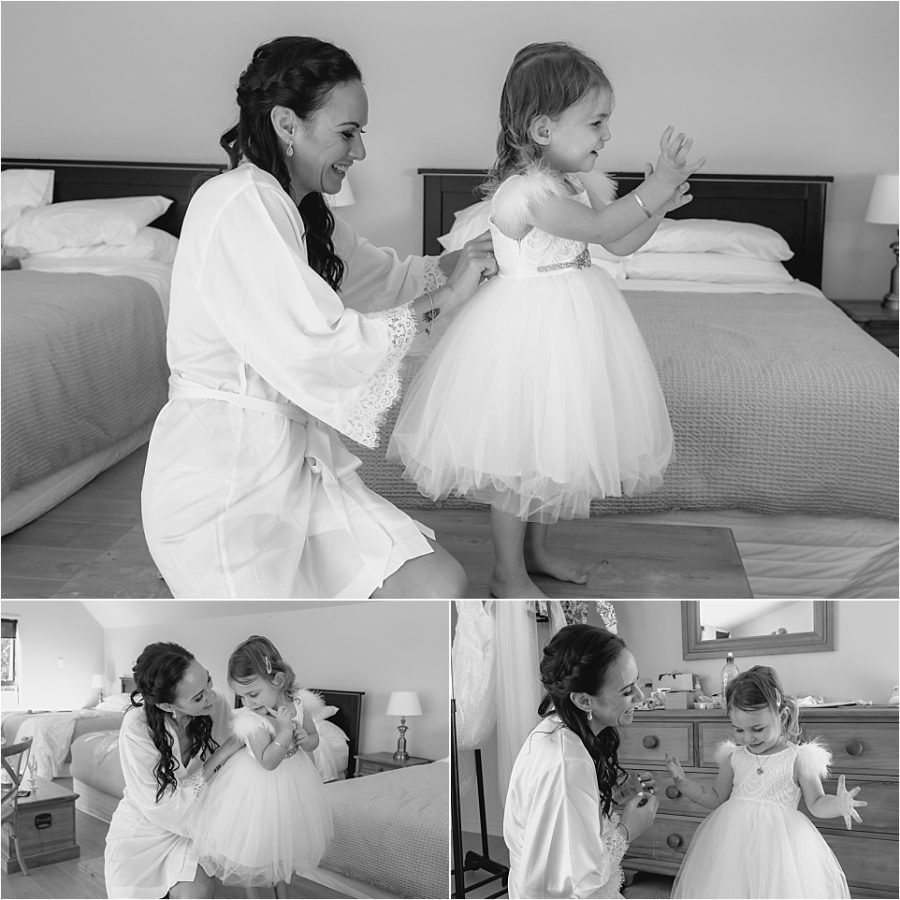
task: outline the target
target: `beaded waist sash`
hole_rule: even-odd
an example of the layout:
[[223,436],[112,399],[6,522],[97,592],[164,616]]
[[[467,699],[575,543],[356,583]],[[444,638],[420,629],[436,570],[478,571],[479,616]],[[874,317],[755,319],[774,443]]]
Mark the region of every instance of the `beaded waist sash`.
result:
[[589,250],[587,246],[579,255],[572,259],[561,262],[536,267],[536,268],[510,272],[500,272],[500,277],[517,278],[523,278],[532,277],[537,274],[542,275],[549,275],[558,274],[568,270],[578,270],[592,266],[592,261]]

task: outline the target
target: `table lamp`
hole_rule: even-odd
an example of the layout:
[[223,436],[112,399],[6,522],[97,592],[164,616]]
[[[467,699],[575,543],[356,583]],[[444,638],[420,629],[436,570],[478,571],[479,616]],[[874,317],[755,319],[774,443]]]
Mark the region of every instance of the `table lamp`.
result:
[[103,695],[104,679],[102,674],[93,674],[91,681],[91,687],[95,689],[99,689],[99,702],[103,702]]
[[[900,177],[896,174],[880,174],[876,176],[865,219],[868,223],[887,224],[897,226],[900,219],[898,215],[898,191],[900,191]],[[890,291],[883,298],[882,307],[887,309],[898,310],[898,268],[897,264],[898,250],[898,243],[896,239],[891,245],[895,258],[895,264],[891,272]]]
[[405,760],[410,757],[406,749],[406,739],[405,734],[408,729],[406,725],[406,717],[421,716],[422,712],[417,692],[391,692],[386,712],[388,716],[401,716],[398,728],[400,735],[398,741],[397,750],[393,753],[393,758],[399,760]]

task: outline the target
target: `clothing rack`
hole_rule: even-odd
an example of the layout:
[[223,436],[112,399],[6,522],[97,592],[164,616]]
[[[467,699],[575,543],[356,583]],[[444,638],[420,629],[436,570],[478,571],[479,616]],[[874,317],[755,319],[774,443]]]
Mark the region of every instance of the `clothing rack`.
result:
[[[491,898],[499,898],[507,894],[509,867],[491,859],[489,851],[485,808],[482,758],[480,749],[475,749],[476,777],[482,852],[469,851],[464,853],[462,831],[456,723],[456,699],[451,697],[451,804],[453,860],[453,898],[465,898],[467,893],[499,879],[502,886],[501,890],[487,896]],[[469,885],[465,884],[465,872],[482,871],[489,873],[488,877]]]

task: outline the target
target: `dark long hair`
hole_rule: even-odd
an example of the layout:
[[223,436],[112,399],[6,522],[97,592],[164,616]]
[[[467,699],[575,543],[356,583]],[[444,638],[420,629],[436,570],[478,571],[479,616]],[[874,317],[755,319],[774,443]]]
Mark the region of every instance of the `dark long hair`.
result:
[[[173,703],[178,687],[194,657],[191,653],[175,643],[161,642],[145,646],[132,669],[137,688],[130,694],[133,707],[143,707],[154,745],[160,754],[160,759],[153,771],[158,783],[156,798],[158,803],[167,787],[175,788],[178,782],[175,774],[176,760],[172,750],[174,741],[165,726],[166,713],[158,707],[158,703]],[[212,719],[208,716],[191,717],[186,730],[191,742],[188,759],[198,755],[203,759],[219,745],[212,737]],[[139,694],[143,703],[137,700]]]
[[530,163],[538,161],[542,154],[541,148],[530,137],[529,128],[536,117],[543,115],[555,118],[595,89],[608,91],[612,96],[612,87],[600,64],[567,42],[530,43],[517,53],[505,79],[500,100],[500,129],[497,141],[497,158],[482,189],[486,192],[493,191],[507,176],[520,172]]
[[608,817],[613,804],[612,794],[615,787],[627,778],[627,773],[618,763],[617,752],[620,742],[618,730],[610,725],[595,735],[589,726],[586,713],[572,702],[570,694],[580,692],[594,695],[602,688],[609,668],[626,648],[624,641],[616,635],[604,629],[584,624],[573,624],[561,628],[545,647],[540,667],[541,679],[546,692],[538,708],[539,715],[545,717],[555,712],[566,726],[580,738],[595,764],[603,814]]
[[[229,156],[230,168],[235,168],[245,158],[274,176],[290,197],[290,179],[281,147],[270,119],[271,110],[276,106],[289,107],[300,119],[307,119],[324,105],[334,87],[352,81],[361,81],[361,71],[347,52],[331,44],[311,37],[285,35],[256,48],[250,63],[240,77],[237,88],[238,122],[221,136],[220,143]],[[333,244],[334,218],[322,195],[312,191],[300,200],[298,208],[306,228],[306,243],[309,265],[337,291],[344,275],[344,263],[335,253]]]
[[228,665],[228,678],[229,682],[246,683],[260,677],[273,684],[276,673],[284,674],[283,692],[288,695],[296,688],[296,677],[292,668],[283,658],[272,642],[266,637],[253,635],[239,645],[232,653]]
[[794,698],[786,696],[776,671],[768,666],[757,665],[744,672],[739,673],[726,687],[726,711],[737,709],[744,711],[756,711],[762,709],[770,709],[781,722],[785,738],[792,743],[799,743],[801,732],[799,724],[799,706]]

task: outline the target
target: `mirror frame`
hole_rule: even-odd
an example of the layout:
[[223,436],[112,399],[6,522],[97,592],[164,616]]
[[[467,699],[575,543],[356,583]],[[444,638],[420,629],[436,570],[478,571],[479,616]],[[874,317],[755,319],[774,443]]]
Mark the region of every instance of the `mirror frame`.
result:
[[777,636],[770,635],[700,641],[699,601],[681,601],[683,659],[695,659],[721,657],[729,651],[736,656],[761,655],[829,651],[834,649],[834,616],[832,604],[825,601],[813,601],[813,631]]

